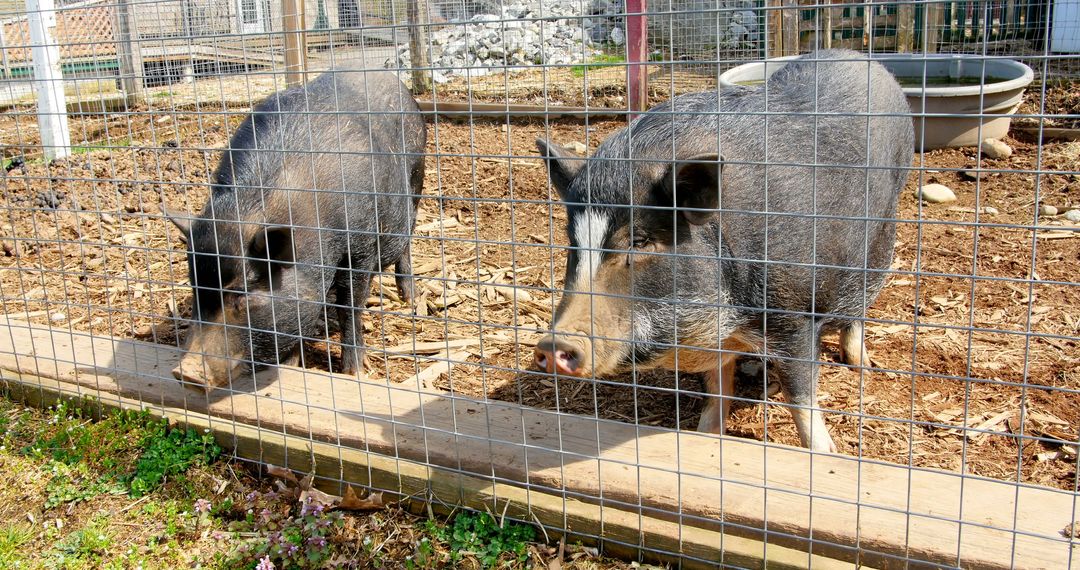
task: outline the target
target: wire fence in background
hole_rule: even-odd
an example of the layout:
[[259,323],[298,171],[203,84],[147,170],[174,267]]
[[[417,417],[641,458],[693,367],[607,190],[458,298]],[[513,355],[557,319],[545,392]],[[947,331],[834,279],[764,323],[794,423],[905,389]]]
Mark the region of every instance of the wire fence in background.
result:
[[[1076,567],[1080,562],[1076,531],[1080,431],[1080,287],[1075,272],[1080,256],[1080,141],[1080,24],[1066,2],[809,3],[730,0],[429,0],[412,5],[400,0],[162,0],[125,2],[91,0],[57,5],[56,41],[71,140],[68,157],[47,162],[40,131],[28,17],[23,7],[3,4],[2,201],[0,205],[0,296],[8,335],[0,334],[0,368],[42,377],[81,394],[132,399],[224,423],[248,461],[310,467],[311,456],[321,458],[319,478],[479,506],[477,497],[512,503],[511,516],[604,543],[701,562],[750,567],[754,555],[796,554],[797,563],[825,565],[832,558],[884,567],[924,561],[948,567]],[[913,54],[920,86],[933,75],[934,54],[966,54],[980,84],[1000,59],[1026,63],[1034,79],[1003,113],[1014,113],[1008,134],[979,150],[999,111],[911,109],[919,140],[952,120],[974,120],[971,144],[916,151],[897,211],[897,242],[880,297],[858,318],[871,360],[851,368],[850,345],[833,335],[824,336],[817,400],[841,457],[814,456],[776,444],[800,446],[800,433],[774,383],[777,365],[746,354],[734,365],[735,394],[728,439],[695,433],[711,395],[705,374],[638,369],[603,376],[540,372],[534,356],[564,295],[567,258],[585,266],[627,248],[605,242],[582,246],[590,230],[573,227],[538,153],[537,138],[561,144],[569,160],[592,153],[627,125],[633,71],[645,66],[647,108],[678,95],[717,88],[724,73],[740,64],[827,47]],[[172,374],[196,323],[184,236],[166,216],[201,211],[225,148],[255,105],[293,82],[310,82],[342,62],[366,71],[391,70],[413,89],[428,127],[422,153],[402,150],[408,136],[391,128],[351,138],[332,128],[312,128],[291,155],[296,177],[257,183],[265,192],[291,188],[300,205],[370,174],[339,161],[382,156],[423,158],[423,190],[411,243],[412,295],[398,286],[399,264],[371,270],[371,290],[352,291],[367,352],[363,377],[329,376],[347,366],[347,347],[334,309],[352,307],[336,287],[321,320],[300,331],[299,365],[252,383],[226,383],[210,396],[184,389]],[[803,164],[775,164],[766,153],[733,165],[815,171],[820,143],[807,143]],[[777,140],[756,118],[744,144]],[[290,217],[292,231],[320,230],[319,223]],[[343,115],[337,107],[305,113],[314,121]],[[300,254],[330,242],[321,237],[295,244]],[[621,297],[596,284],[590,303]],[[825,192],[814,175],[805,175],[807,193]],[[392,238],[410,234],[398,227],[379,231]],[[581,337],[607,340],[582,324]],[[982,104],[992,97],[986,87],[973,96]],[[380,205],[370,218],[395,218]]]

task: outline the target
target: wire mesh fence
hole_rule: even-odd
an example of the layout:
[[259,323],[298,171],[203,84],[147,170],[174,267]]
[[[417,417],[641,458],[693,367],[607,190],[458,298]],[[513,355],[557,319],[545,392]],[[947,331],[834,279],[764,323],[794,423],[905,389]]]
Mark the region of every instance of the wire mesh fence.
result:
[[[831,2],[544,0],[89,1],[57,4],[51,34],[71,146],[48,143],[30,27],[38,14],[4,5],[0,297],[4,309],[0,364],[33,387],[169,409],[226,433],[242,460],[307,468],[317,458],[319,479],[498,511],[548,530],[691,565],[759,566],[767,559],[804,567],[853,562],[875,567],[1080,567],[1078,480],[1080,368],[1080,215],[1080,22],[1075,2]],[[882,62],[875,68],[849,52],[786,67],[754,61],[848,47]]]

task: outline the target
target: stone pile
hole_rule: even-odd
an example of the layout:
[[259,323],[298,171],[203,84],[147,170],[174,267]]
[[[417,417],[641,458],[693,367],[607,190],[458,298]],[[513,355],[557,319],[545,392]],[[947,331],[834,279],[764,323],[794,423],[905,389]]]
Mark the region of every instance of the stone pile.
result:
[[[444,83],[455,77],[485,75],[505,66],[551,65],[571,65],[588,62],[604,46],[616,52],[625,42],[625,0],[445,0],[433,4],[432,22],[446,24],[431,28],[429,57],[435,82]],[[660,49],[660,55],[715,57],[716,50],[728,50],[753,47],[761,38],[758,12],[754,12],[755,0],[652,0],[649,4],[649,43],[651,49]],[[413,59],[406,44],[386,61],[386,67],[409,68]]]
[[[592,47],[593,42],[583,25],[581,0],[515,0],[498,7],[498,14],[476,14],[464,21],[450,22],[430,34],[431,51],[430,56],[434,80],[440,84],[455,76],[482,76],[504,66],[545,65],[567,65],[586,62],[599,51]],[[395,57],[388,59],[386,66],[408,68],[411,64],[411,53],[407,46],[402,46]]]

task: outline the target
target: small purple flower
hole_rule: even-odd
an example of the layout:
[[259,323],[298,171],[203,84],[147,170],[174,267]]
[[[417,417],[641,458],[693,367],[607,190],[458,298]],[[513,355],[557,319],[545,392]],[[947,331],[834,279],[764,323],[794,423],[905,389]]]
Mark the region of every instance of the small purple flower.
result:
[[248,502],[254,502],[258,495],[255,491],[254,491],[247,493],[246,500]]
[[303,517],[310,515],[320,516],[325,508],[322,504],[312,501],[310,497],[304,501],[302,506],[300,516]]
[[287,547],[286,551],[286,555],[290,557],[294,555],[298,552],[299,548],[296,544],[291,544]]
[[256,565],[256,570],[275,570],[275,566],[271,560],[269,556],[264,556],[259,562],[257,566]]
[[226,533],[219,531],[212,531],[214,532],[210,535],[216,540],[223,540],[229,537]]
[[263,508],[260,513],[260,517],[264,523],[268,523],[271,521],[273,513],[267,508]]
[[212,505],[210,502],[204,499],[200,498],[195,501],[194,505],[194,509],[197,513],[201,513],[205,514],[210,512]]
[[325,538],[321,536],[314,536],[307,539],[308,544],[317,548],[322,548],[326,546],[327,542]]

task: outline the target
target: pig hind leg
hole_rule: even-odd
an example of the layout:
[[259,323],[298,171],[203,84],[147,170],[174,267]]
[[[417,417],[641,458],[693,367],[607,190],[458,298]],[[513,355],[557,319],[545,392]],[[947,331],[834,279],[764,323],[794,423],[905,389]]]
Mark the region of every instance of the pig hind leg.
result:
[[780,319],[779,326],[770,326],[771,333],[766,336],[775,343],[769,350],[776,356],[775,365],[781,376],[781,381],[786,400],[791,406],[791,411],[802,445],[814,451],[836,453],[837,449],[828,431],[821,410],[817,408],[816,390],[818,375],[818,360],[820,353],[820,339],[818,329],[812,319],[806,318]]
[[862,321],[852,321],[840,330],[840,355],[843,362],[852,367],[862,367],[870,365],[870,360],[865,347],[864,336],[864,329]]
[[402,301],[408,305],[411,305],[415,296],[415,281],[412,268],[411,259],[411,240],[407,239],[404,246],[401,256],[395,263],[395,284]]
[[337,283],[338,323],[341,331],[342,365],[338,372],[345,374],[357,374],[363,370],[364,342],[363,338],[362,313],[370,292],[372,274],[375,267],[367,266],[339,269]]

